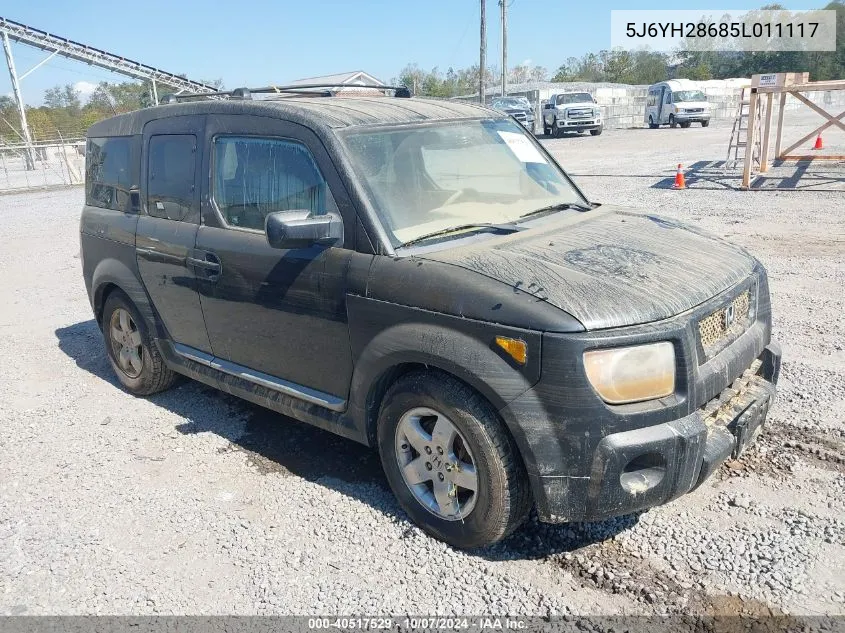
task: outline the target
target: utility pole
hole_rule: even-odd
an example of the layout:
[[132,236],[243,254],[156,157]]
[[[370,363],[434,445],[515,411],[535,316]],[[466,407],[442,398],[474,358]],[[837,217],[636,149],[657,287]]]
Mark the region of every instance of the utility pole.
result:
[[486,0],[481,0],[480,5],[480,53],[479,76],[479,96],[481,105],[484,105],[486,100],[485,90],[486,58],[486,17],[485,4]]
[[502,58],[501,81],[501,95],[506,97],[507,81],[507,19],[506,15],[507,3],[506,5],[507,0],[499,0],[499,4],[501,8],[501,48]]
[[24,151],[26,165],[26,169],[30,171],[35,169],[35,160],[30,132],[28,127],[24,105],[21,94],[18,78],[15,67],[9,40],[8,35],[4,29],[2,35],[3,45],[7,63],[9,70],[13,92],[18,109],[21,128],[21,135],[24,141],[25,146]]

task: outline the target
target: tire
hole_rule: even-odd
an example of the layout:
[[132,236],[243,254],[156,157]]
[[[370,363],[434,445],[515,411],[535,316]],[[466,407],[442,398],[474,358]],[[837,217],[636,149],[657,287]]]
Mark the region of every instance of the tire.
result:
[[[399,503],[415,523],[429,534],[455,547],[465,549],[487,546],[497,542],[513,532],[526,518],[531,506],[528,478],[514,441],[489,403],[470,387],[449,375],[434,371],[417,371],[401,376],[388,391],[381,407],[378,422],[378,446],[386,477]],[[441,433],[445,427],[454,430],[452,445],[439,439],[450,435]],[[475,492],[454,483],[472,480],[474,475]],[[438,477],[441,496],[435,497]],[[440,499],[448,499],[449,506],[440,505]]]
[[701,127],[708,127],[710,122],[709,120],[703,120],[705,121],[701,121]]
[[669,126],[674,129],[677,125],[675,118],[673,114],[669,114]]
[[544,124],[543,130],[544,136],[551,136],[551,130],[548,126],[547,128]]
[[590,134],[593,136],[597,136],[601,135],[603,131],[603,127],[600,127],[596,129],[590,130]]
[[691,126],[691,122],[683,122],[679,124],[681,128],[688,128]]
[[[145,324],[137,309],[128,297],[121,291],[113,291],[108,297],[103,308],[102,329],[107,355],[117,378],[127,391],[135,395],[142,396],[150,395],[167,389],[176,382],[178,375],[166,366],[155,344],[150,337]],[[135,349],[134,355],[127,350]],[[124,337],[123,341],[117,339],[120,336]]]
[[650,129],[656,129],[660,126],[659,125],[654,123],[653,120],[652,116],[649,116],[649,120],[648,125]]

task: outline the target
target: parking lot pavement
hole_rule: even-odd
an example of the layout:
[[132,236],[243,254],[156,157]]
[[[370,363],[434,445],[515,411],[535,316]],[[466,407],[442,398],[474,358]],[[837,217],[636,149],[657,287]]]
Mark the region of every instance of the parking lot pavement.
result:
[[770,272],[775,334],[783,344],[784,360],[779,397],[757,445],[739,461],[729,463],[695,493],[641,515],[591,524],[547,526],[531,522],[502,544],[481,552],[461,553],[425,536],[408,522],[388,491],[375,452],[189,382],[145,400],[123,393],[112,376],[86,298],[80,270],[78,231],[81,189],[0,196],[0,297],[0,613],[508,613],[529,614],[570,613],[845,613],[845,309],[845,218],[841,191],[742,192],[723,187],[670,190],[659,185],[678,163],[723,160],[730,130],[715,126],[682,130],[607,130],[602,136],[543,140],[594,200],[631,206],[691,223],[741,244],[762,260]]

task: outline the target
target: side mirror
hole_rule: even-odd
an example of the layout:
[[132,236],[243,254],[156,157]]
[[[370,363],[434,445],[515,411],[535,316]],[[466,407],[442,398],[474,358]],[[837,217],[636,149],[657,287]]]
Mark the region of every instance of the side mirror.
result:
[[265,220],[265,230],[268,242],[271,247],[280,249],[305,248],[314,244],[334,245],[343,239],[343,227],[341,218],[337,215],[330,213],[315,215],[306,209],[288,211],[279,211],[268,214]]

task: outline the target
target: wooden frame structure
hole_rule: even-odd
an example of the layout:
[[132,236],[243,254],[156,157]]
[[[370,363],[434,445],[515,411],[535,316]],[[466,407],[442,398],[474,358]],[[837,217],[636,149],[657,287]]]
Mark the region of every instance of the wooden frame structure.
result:
[[[760,158],[759,175],[767,172],[769,167],[769,152],[774,95],[779,95],[779,101],[774,154],[776,160],[845,160],[845,155],[829,155],[791,154],[792,151],[829,127],[836,126],[845,131],[845,110],[837,115],[829,113],[806,97],[802,92],[845,90],[845,80],[809,82],[809,73],[778,73],[772,74],[752,75],[748,128],[749,132],[744,163],[742,181],[742,188],[747,190],[751,187],[754,146],[760,144]],[[825,122],[785,149],[782,149],[782,132],[787,95],[791,95],[824,118]],[[757,104],[760,99],[765,100],[765,111],[761,125],[756,125]],[[755,138],[759,129],[760,138]]]

